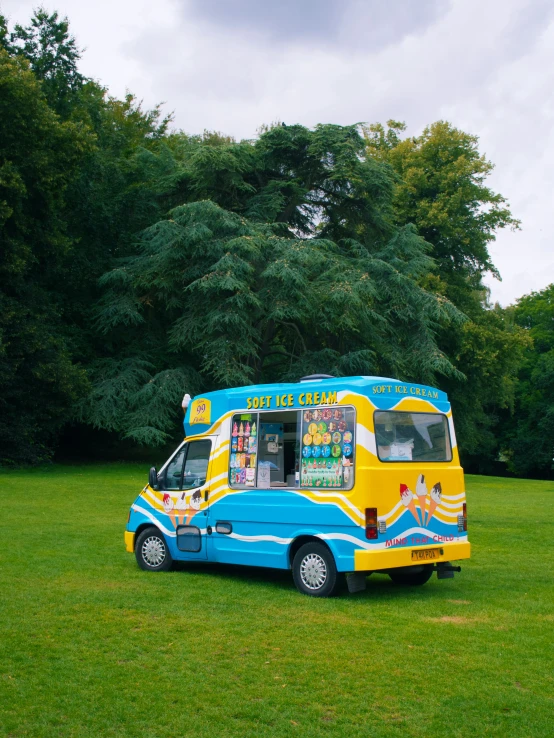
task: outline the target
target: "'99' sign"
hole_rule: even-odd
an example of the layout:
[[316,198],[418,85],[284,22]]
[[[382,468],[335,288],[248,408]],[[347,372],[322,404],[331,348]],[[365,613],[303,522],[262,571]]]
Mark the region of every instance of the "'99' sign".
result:
[[211,409],[211,404],[210,400],[200,398],[193,401],[191,406],[190,421],[191,424],[206,424],[210,423]]

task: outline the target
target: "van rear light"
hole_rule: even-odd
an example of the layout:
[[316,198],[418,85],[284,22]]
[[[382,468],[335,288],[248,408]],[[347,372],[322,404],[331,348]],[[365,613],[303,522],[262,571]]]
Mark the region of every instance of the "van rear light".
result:
[[377,508],[366,508],[365,513],[365,517],[366,539],[378,539],[378,525]]
[[467,506],[465,502],[463,504],[463,510],[461,515],[459,515],[457,520],[458,524],[458,532],[467,531]]

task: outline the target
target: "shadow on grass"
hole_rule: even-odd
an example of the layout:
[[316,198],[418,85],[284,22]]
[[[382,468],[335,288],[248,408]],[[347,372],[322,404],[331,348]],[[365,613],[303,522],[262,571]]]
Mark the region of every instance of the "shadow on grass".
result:
[[[296,592],[291,571],[279,569],[197,562],[174,562],[173,570],[195,578],[208,575],[219,583],[228,582],[239,586],[269,589],[284,592]],[[407,598],[423,602],[446,599],[452,596],[448,586],[450,580],[437,586],[434,577],[427,584],[418,586],[400,585],[396,584],[385,574],[375,574],[368,576],[366,590],[355,593],[349,593],[345,581],[339,591],[339,597],[355,600],[372,600],[393,601]]]

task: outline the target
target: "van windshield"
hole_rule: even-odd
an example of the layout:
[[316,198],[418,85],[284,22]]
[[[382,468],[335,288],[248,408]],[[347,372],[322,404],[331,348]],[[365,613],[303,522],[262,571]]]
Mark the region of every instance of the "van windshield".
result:
[[452,460],[452,453],[447,418],[443,414],[427,413],[414,413],[394,411],[376,411],[374,414],[375,432],[378,455],[381,461],[411,461],[448,462]]

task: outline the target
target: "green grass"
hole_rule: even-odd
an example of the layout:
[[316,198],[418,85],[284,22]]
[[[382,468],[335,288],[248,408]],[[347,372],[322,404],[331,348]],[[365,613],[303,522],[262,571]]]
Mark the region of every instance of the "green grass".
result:
[[553,734],[554,689],[553,526],[554,484],[547,482],[474,477],[467,478],[470,538],[474,555],[454,580],[432,580],[422,588],[397,588],[386,576],[372,575],[365,592],[322,601],[297,594],[288,572],[195,565],[166,574],[141,572],[123,546],[123,532],[129,506],[147,477],[146,465],[53,466],[52,468],[0,474],[3,506],[0,533],[0,736],[128,736],[144,738],[291,736],[463,736],[542,737]]

